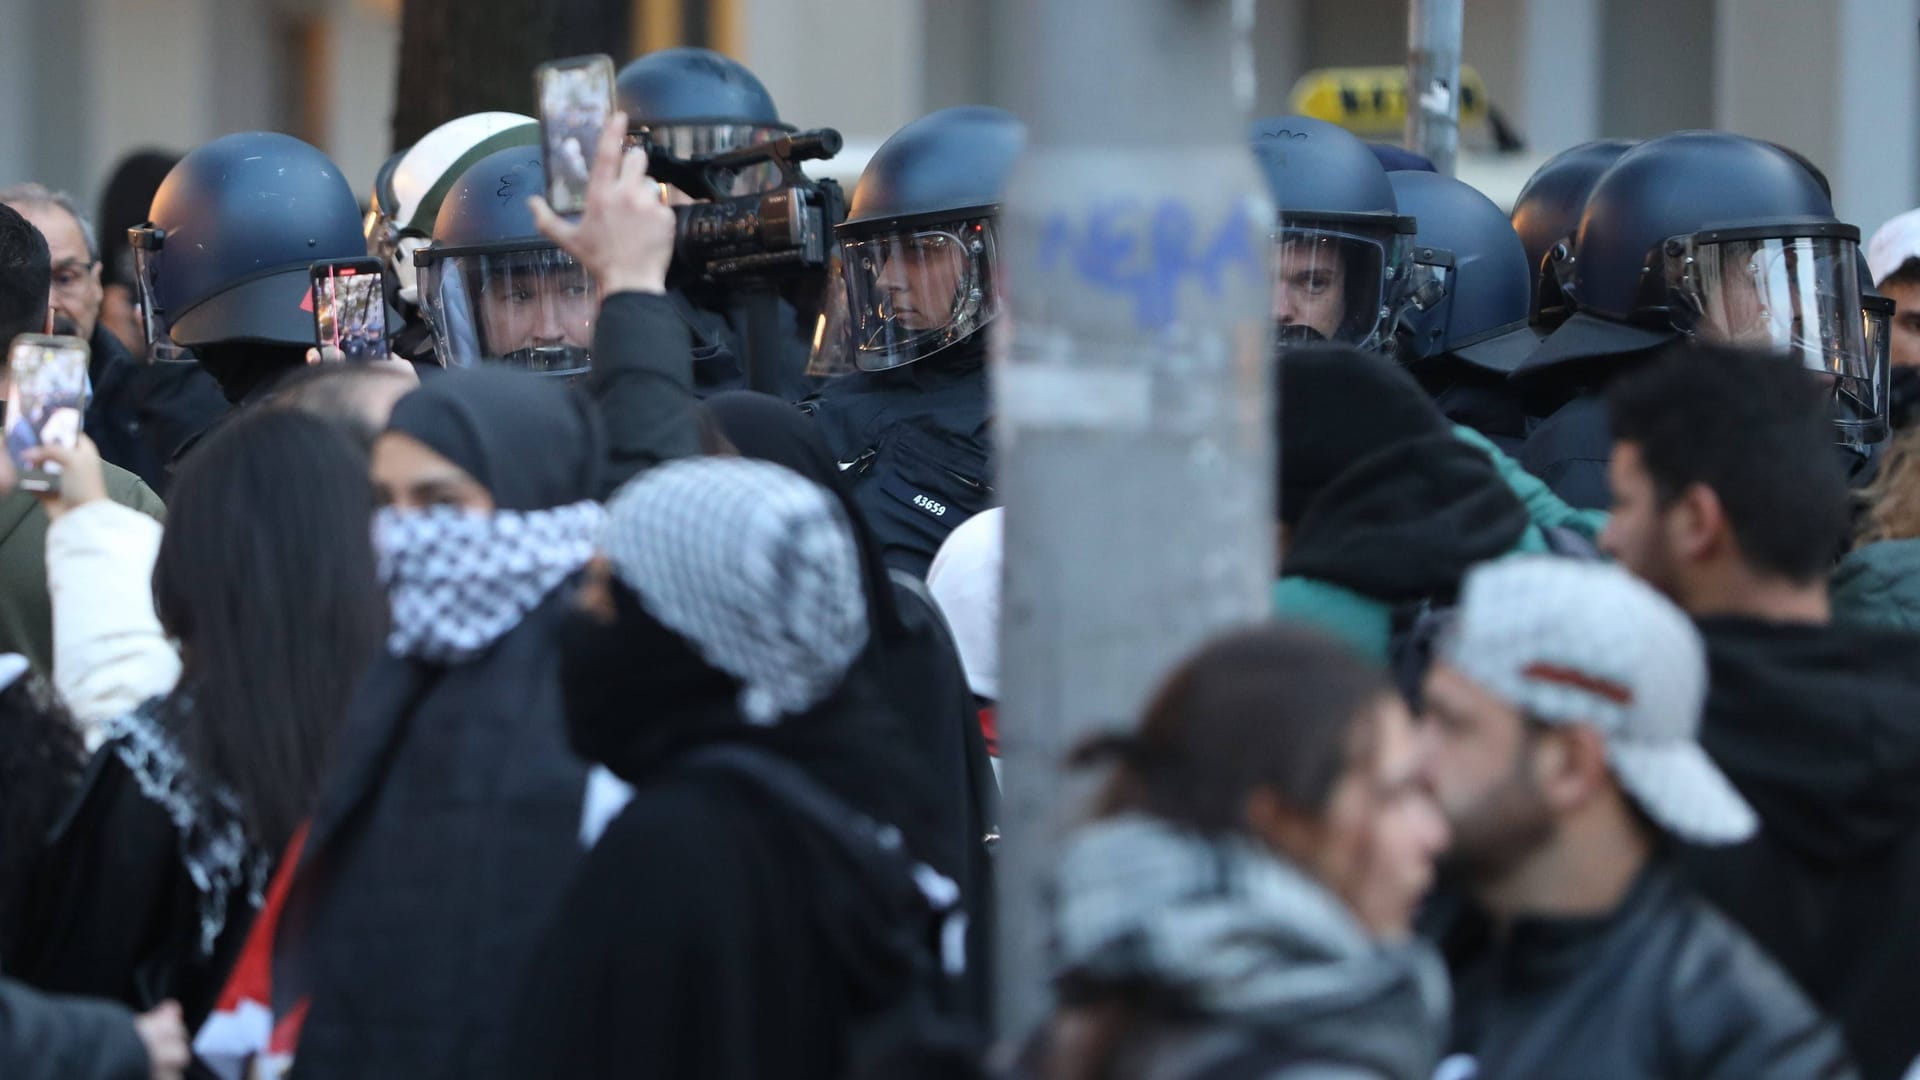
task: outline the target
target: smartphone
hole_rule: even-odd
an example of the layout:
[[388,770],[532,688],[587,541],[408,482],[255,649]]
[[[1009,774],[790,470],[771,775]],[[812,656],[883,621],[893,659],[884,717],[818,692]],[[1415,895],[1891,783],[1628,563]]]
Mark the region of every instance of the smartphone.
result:
[[386,359],[390,350],[383,264],[378,258],[360,258],[316,262],[309,267],[317,343],[323,350],[332,347],[348,362],[366,362]]
[[614,107],[615,67],[610,56],[599,54],[549,62],[536,69],[535,80],[546,183],[546,200],[556,213],[568,216],[584,211],[588,179],[603,128]]
[[11,385],[5,416],[7,448],[19,472],[19,488],[30,492],[58,491],[60,465],[50,462],[41,467],[29,466],[23,459],[27,451],[41,446],[76,447],[90,393],[88,378],[90,351],[87,342],[77,337],[29,334],[14,338],[9,354]]

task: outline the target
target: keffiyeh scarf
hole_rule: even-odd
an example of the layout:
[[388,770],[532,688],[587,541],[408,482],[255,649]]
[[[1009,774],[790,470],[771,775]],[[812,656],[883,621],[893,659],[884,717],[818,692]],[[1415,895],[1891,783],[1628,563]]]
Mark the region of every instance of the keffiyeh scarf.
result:
[[519,624],[554,588],[588,562],[604,512],[597,503],[585,501],[547,510],[477,513],[454,508],[436,508],[423,511],[381,510],[374,518],[374,542],[380,578],[388,590],[393,614],[387,649],[393,654],[432,663],[454,665],[473,660]]

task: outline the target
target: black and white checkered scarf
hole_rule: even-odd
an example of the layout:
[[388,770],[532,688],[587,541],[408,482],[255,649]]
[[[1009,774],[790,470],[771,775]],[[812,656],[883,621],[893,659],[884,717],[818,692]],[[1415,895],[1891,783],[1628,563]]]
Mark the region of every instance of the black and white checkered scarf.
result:
[[374,542],[380,578],[388,590],[393,614],[387,649],[396,655],[439,664],[462,664],[478,656],[520,623],[561,582],[584,566],[593,553],[593,539],[606,515],[598,503],[586,501],[544,510],[475,512],[445,507],[421,511],[381,510],[374,518]]
[[740,458],[690,458],[657,467],[631,481],[609,501],[601,546],[616,573],[658,622],[687,640],[707,663],[741,681],[740,713],[749,723],[765,726],[818,705],[840,685],[868,640],[869,628],[860,559],[854,536],[834,498],[817,485],[778,465]]

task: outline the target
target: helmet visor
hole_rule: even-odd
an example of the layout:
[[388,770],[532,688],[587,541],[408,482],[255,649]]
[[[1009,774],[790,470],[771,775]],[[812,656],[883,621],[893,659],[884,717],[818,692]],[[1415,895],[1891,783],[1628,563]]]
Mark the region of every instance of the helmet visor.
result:
[[1422,359],[1444,351],[1449,339],[1452,293],[1455,271],[1453,253],[1447,250],[1427,248],[1414,251],[1406,280],[1406,303],[1399,315],[1398,334],[1402,359],[1409,361]]
[[831,378],[851,373],[857,369],[854,360],[855,351],[847,299],[848,289],[843,257],[837,248],[830,255],[821,310],[817,318],[806,374],[815,378]]
[[1388,326],[1387,269],[1392,263],[1388,249],[1379,239],[1343,230],[1284,225],[1275,235],[1271,250],[1274,317],[1283,343],[1326,340],[1368,348],[1377,346]]
[[191,353],[171,340],[171,315],[160,302],[159,283],[163,267],[164,231],[150,226],[140,226],[129,229],[129,242],[133,257],[134,278],[142,327],[146,343],[144,361],[148,363],[181,363],[194,361]]
[[553,248],[494,252],[445,254],[419,267],[423,308],[433,328],[438,355],[448,367],[472,367],[484,364],[514,367],[545,374],[578,375],[589,369],[599,291],[586,270],[570,256]]
[[1830,379],[1836,406],[1842,422],[1884,420],[1886,374],[1869,351],[1863,305],[1859,289],[1857,242],[1840,236],[1731,239],[1699,244],[1689,239],[1669,247],[1668,274],[1672,319],[1676,328],[1713,342],[1778,351]]
[[843,239],[842,250],[848,323],[852,338],[854,365],[864,371],[884,370],[912,363],[974,334],[997,314],[993,284],[997,262],[994,231],[989,218],[981,217],[924,228],[902,228]]
[[[697,160],[742,147],[768,142],[787,133],[788,129],[778,126],[710,124],[666,124],[636,129],[635,133],[652,146],[657,147],[680,159]],[[781,169],[773,162],[748,167],[735,174],[730,189],[721,193],[724,198],[764,193],[780,189],[783,179]]]
[[1853,445],[1864,446],[1883,441],[1891,433],[1891,354],[1892,324],[1896,308],[1892,300],[1877,296],[1863,297],[1863,329],[1867,361],[1872,381],[1861,386],[1872,391],[1864,400],[1848,400],[1840,403],[1850,407],[1850,411],[1844,409],[1838,417],[1844,439]]

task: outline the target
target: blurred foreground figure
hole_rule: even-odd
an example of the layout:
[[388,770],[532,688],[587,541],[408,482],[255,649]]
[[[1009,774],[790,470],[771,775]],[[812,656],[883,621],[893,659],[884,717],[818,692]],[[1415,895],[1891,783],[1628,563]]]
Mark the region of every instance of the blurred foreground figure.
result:
[[1060,1080],[1174,1080],[1193,1077],[1359,1077],[1419,1080],[1432,1076],[1444,1041],[1448,989],[1438,959],[1408,938],[1412,911],[1430,882],[1433,858],[1446,842],[1446,828],[1419,783],[1411,718],[1384,675],[1328,639],[1297,628],[1265,627],[1228,634],[1202,649],[1164,682],[1136,732],[1096,740],[1079,752],[1082,763],[1115,763],[1092,822],[1067,841],[1055,885],[1054,960],[1060,1007],[1031,1048],[1022,1076]]

